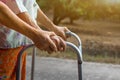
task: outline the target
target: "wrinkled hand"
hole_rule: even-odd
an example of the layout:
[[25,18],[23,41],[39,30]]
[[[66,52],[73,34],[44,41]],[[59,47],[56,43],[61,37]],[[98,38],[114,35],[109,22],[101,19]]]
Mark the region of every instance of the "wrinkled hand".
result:
[[40,31],[42,30],[38,30],[37,29],[36,34],[33,39],[32,39],[36,47],[40,49],[41,50],[43,50],[49,52],[54,52],[55,51],[56,53],[57,49],[57,46],[56,45],[51,38],[52,36],[56,36],[57,35],[53,32],[43,31],[44,30]]
[[67,32],[71,31],[66,27],[60,27],[55,25],[54,30],[53,30],[57,35],[61,37],[65,40],[66,40],[68,36],[67,37],[66,32]]
[[39,48],[41,50],[48,51],[46,52],[50,53],[58,51],[64,51],[66,47],[65,41],[60,37],[58,36],[53,32],[43,31],[44,30],[40,31],[38,30],[36,33],[38,34],[32,39],[37,48]]
[[55,43],[57,47],[57,50],[63,52],[61,51],[65,51],[66,47],[66,43],[65,42],[61,37],[57,36],[52,36],[51,38]]

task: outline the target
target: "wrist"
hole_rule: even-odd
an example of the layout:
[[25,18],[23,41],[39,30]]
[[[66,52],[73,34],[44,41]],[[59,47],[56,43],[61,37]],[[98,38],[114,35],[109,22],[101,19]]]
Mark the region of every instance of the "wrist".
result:
[[41,36],[43,33],[43,31],[38,29],[34,29],[36,30],[32,31],[30,38],[33,42],[39,39],[37,38],[40,37],[42,38],[42,36]]
[[48,27],[48,30],[55,32],[57,28],[55,24],[52,23],[51,26]]

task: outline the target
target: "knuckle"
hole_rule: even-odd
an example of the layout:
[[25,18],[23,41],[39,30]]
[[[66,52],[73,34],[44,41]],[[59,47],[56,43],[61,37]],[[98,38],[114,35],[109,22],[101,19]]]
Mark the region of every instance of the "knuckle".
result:
[[63,27],[66,29],[67,29],[67,27]]
[[67,27],[64,27],[65,30],[67,30]]
[[55,33],[53,32],[50,33],[55,35]]

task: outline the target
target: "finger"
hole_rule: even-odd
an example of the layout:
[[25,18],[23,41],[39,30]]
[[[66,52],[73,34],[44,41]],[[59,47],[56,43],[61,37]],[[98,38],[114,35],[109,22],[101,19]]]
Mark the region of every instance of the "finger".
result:
[[67,32],[71,31],[66,27],[64,27],[64,31]]
[[53,50],[49,47],[45,50],[49,53],[47,54],[52,54],[53,52]]
[[53,41],[49,38],[48,39],[50,40],[48,40],[51,50],[55,51],[56,52],[57,51],[57,47]]
[[66,40],[66,37],[65,32],[63,32],[59,35],[57,36],[59,36],[63,39]]
[[50,32],[50,37],[55,36],[57,35],[53,32]]
[[[64,27],[64,32],[67,33],[65,32],[70,32],[70,30],[66,27]],[[66,38],[69,38],[71,36],[66,34],[65,33]]]
[[66,40],[66,36],[64,32],[63,35],[63,39]]
[[52,39],[56,44],[58,51],[60,51],[60,46],[61,48],[60,43],[60,41],[58,36],[54,36],[50,38],[52,38]]
[[61,51],[65,51],[66,47],[66,45],[65,41],[61,38],[59,36],[60,41]]

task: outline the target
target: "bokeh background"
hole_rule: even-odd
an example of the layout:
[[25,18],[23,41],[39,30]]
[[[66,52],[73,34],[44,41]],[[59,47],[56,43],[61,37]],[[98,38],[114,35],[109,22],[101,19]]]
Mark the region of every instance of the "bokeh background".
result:
[[[72,31],[79,35],[82,41],[84,62],[85,61],[100,62],[109,63],[120,64],[120,0],[37,0],[38,3],[40,7],[43,11],[56,25],[65,26],[69,28]],[[65,53],[55,53],[50,55],[46,53],[41,52],[37,55],[48,57],[55,57],[64,58],[75,59],[76,57],[76,55],[72,53],[71,49],[68,48]],[[75,39],[70,38],[69,40],[73,42],[77,42],[73,40]]]

